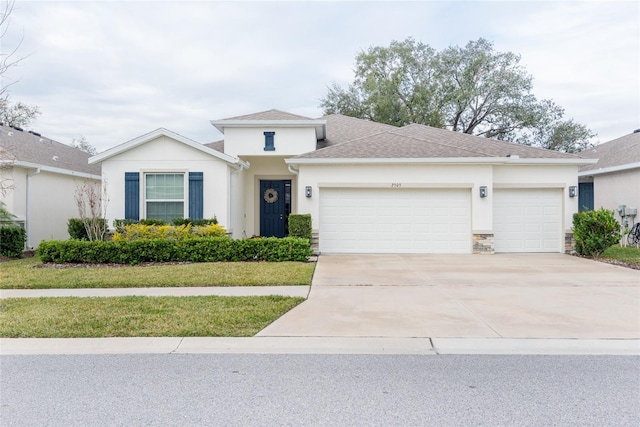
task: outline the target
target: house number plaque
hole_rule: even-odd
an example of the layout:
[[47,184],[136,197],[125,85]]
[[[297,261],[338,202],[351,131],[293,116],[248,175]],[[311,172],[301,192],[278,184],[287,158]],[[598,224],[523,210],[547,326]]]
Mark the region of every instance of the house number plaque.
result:
[[401,188],[402,186],[402,184],[400,183],[391,183],[391,188]]

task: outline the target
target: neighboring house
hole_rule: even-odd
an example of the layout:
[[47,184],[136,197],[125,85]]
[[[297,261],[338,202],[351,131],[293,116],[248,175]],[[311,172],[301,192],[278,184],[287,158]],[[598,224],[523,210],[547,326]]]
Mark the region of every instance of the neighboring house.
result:
[[119,218],[217,217],[233,237],[282,236],[287,235],[287,218],[290,213],[310,213],[321,253],[478,253],[509,252],[565,252],[565,242],[571,242],[572,214],[578,210],[578,197],[572,197],[578,184],[577,172],[580,165],[596,162],[574,155],[524,146],[420,125],[396,127],[339,115],[313,119],[274,110],[212,122],[224,135],[224,141],[203,145],[164,129],[159,129],[92,157],[89,163],[102,165],[103,176],[109,183],[110,201],[108,213],[109,221]]
[[[579,171],[579,204],[580,210],[598,209],[602,207],[617,212],[619,206],[624,205],[628,208],[640,209],[640,128],[632,133],[608,142],[600,144],[580,154],[584,157],[598,159],[597,163],[582,166]],[[640,219],[636,217],[636,222]]]
[[42,136],[37,133],[24,131],[17,128],[0,126],[0,177],[4,191],[0,195],[1,199],[9,212],[16,216],[20,224],[25,227],[27,236],[27,249],[35,248],[42,240],[59,239],[68,239],[67,224],[69,218],[79,216],[78,208],[75,199],[76,188],[88,181],[101,185],[100,165],[88,165],[90,155],[77,149]]

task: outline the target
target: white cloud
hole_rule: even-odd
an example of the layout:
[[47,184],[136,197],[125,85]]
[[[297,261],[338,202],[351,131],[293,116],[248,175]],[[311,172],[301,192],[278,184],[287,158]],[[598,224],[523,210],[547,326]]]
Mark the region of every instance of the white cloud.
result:
[[21,81],[11,88],[14,99],[41,106],[43,114],[34,125],[35,129],[65,144],[82,134],[101,151],[159,127],[165,127],[199,141],[208,142],[219,136],[208,120],[277,108],[313,117],[320,116],[319,101],[333,80],[344,85],[352,80],[355,54],[373,45],[387,45],[392,40],[402,40],[409,36],[439,49],[484,37],[495,42],[496,50],[519,52],[528,71],[535,76],[535,95],[555,99],[572,117],[599,132],[602,141],[620,136],[639,126],[639,4],[633,2],[458,2],[95,2],[17,2],[10,33],[2,44],[13,45],[24,32],[21,54],[30,56],[11,75]]

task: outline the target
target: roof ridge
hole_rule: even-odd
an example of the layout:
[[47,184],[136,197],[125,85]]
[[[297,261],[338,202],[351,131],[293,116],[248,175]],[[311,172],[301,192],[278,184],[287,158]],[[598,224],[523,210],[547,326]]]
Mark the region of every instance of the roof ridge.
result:
[[[486,142],[503,145],[509,145],[515,147],[539,151],[542,152],[554,152],[573,157],[577,159],[581,159],[585,157],[572,153],[566,153],[554,150],[514,142],[495,139],[451,130],[417,123],[411,123],[413,124],[406,125],[400,128],[401,129],[412,126],[419,126],[424,127],[438,131],[447,132],[452,132],[465,138],[481,139]],[[491,154],[484,152],[481,153],[491,156]]]
[[[394,131],[387,131],[390,133],[394,133],[397,135],[403,136],[406,138],[410,138],[426,143],[439,145],[445,147],[449,147],[454,148],[457,150],[465,151],[469,153],[480,154],[491,157],[490,153],[477,150],[472,150],[463,147],[459,147],[455,145],[437,141],[426,141],[425,139],[412,135],[407,135],[400,132],[399,131],[406,126]],[[433,129],[439,129],[438,127]],[[426,126],[425,124],[421,126]]]

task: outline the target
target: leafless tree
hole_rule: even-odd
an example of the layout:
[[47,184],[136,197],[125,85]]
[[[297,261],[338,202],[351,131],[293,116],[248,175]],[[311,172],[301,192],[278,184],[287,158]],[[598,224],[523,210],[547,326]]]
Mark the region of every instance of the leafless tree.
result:
[[0,76],[0,98],[4,99],[8,96],[7,91],[8,87],[15,83],[15,81],[8,84],[7,85],[5,73],[11,68],[19,64],[24,58],[16,55],[22,43],[22,39],[13,48],[8,51],[4,51],[4,47],[7,43],[2,43],[6,36],[9,28],[10,20],[10,16],[13,11],[15,3],[15,0],[5,0],[0,5],[0,50]]
[[108,228],[106,220],[106,211],[109,200],[107,190],[107,182],[103,180],[102,185],[87,180],[77,186],[75,193],[75,199],[79,212],[80,218],[84,225],[89,240],[104,240]]
[[86,138],[85,136],[81,135],[80,138],[76,139],[74,138],[72,141],[71,146],[94,156],[97,152],[96,148],[92,146]]

